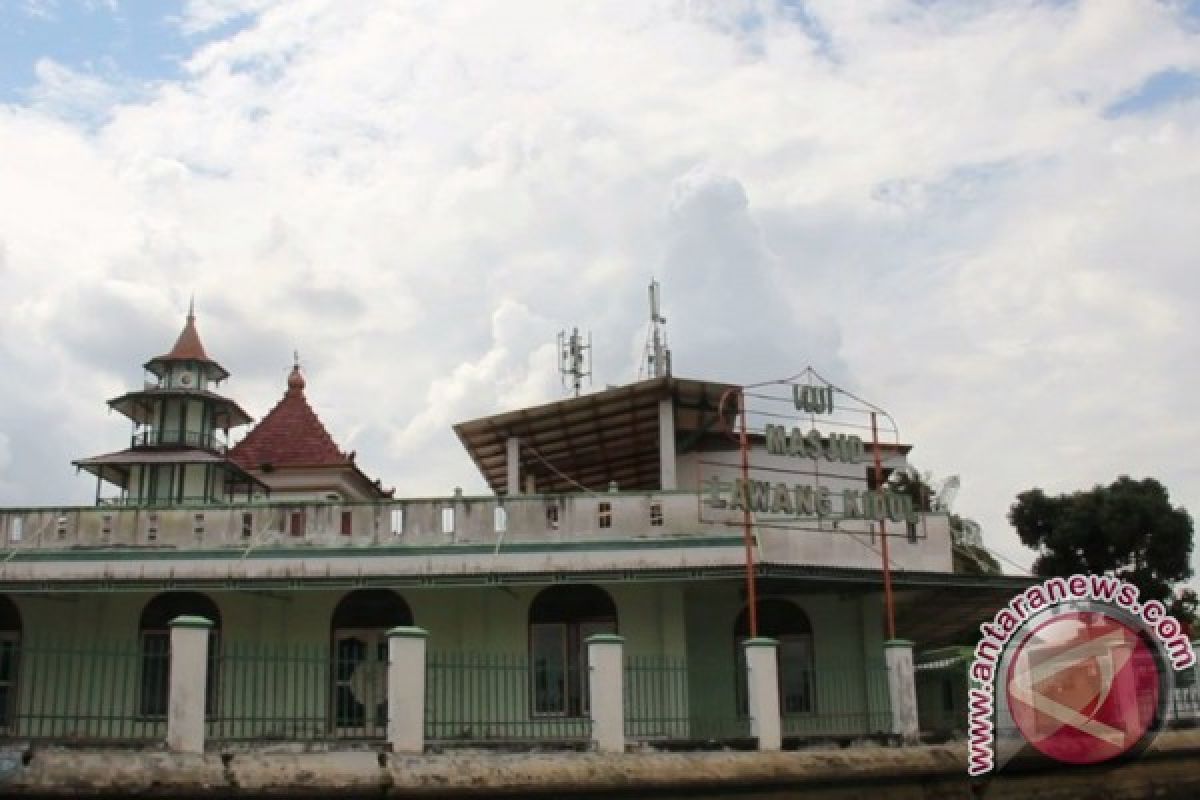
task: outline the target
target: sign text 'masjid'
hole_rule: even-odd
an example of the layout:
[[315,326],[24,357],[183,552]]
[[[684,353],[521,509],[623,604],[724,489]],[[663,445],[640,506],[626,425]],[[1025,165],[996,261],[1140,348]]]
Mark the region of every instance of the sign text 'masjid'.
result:
[[[836,493],[830,487],[744,479],[723,482],[714,476],[705,482],[704,503],[711,508],[748,511],[756,513],[796,517],[817,517],[915,522],[917,518],[912,497],[889,491],[845,488]],[[767,454],[814,460],[858,464],[866,459],[863,440],[857,435],[834,433],[824,436],[816,429],[806,431],[768,423],[763,430]],[[793,385],[792,390],[794,407],[800,412],[810,414],[832,414],[835,409],[835,389],[831,386],[807,386]]]
[[774,455],[786,455],[801,458],[812,459],[823,458],[830,462],[861,463],[865,457],[865,448],[861,438],[855,435],[832,433],[825,437],[815,429],[805,432],[798,428],[792,428],[790,433],[785,426],[767,424],[764,431],[767,452]]

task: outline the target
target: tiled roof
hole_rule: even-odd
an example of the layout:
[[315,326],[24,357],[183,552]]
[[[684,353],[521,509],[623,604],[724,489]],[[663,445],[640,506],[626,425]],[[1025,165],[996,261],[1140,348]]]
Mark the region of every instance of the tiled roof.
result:
[[189,311],[185,325],[171,351],[164,355],[158,357],[159,360],[189,360],[207,362],[211,361],[200,339],[195,326],[195,318],[193,313]]
[[230,457],[247,469],[257,469],[266,463],[274,467],[297,466],[339,466],[353,464],[353,457],[340,450],[309,404],[304,393],[305,381],[297,365],[288,377],[288,388],[280,402],[230,452]]
[[149,371],[161,378],[165,375],[165,364],[178,361],[197,362],[208,365],[210,378],[220,381],[229,377],[229,373],[222,367],[208,356],[196,329],[194,311],[193,307],[189,307],[185,325],[172,349],[167,353],[150,359],[144,366]]

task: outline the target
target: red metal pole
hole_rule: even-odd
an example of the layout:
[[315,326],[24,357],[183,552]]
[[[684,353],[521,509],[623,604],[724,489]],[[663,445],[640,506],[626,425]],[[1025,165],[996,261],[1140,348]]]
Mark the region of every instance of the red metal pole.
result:
[[[894,613],[894,608],[890,570],[889,547],[889,539],[886,529],[886,512],[879,519],[882,544],[882,564],[884,587],[887,636],[889,640],[896,639]],[[877,416],[875,412],[871,412],[871,422],[874,463],[876,479],[876,491],[882,493],[884,485],[880,448],[877,429]]]
[[746,412],[746,405],[744,391],[739,391],[740,439],[741,473],[745,494],[743,506],[743,522],[746,563],[746,577],[749,611],[750,637],[755,639],[758,635],[757,612],[757,601],[751,513],[749,505],[750,492],[749,483],[749,451]]

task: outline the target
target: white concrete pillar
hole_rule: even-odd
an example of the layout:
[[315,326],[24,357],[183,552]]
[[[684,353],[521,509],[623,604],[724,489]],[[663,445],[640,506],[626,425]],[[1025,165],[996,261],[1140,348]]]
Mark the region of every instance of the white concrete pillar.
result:
[[782,744],[777,652],[778,642],[773,639],[760,637],[746,640],[744,644],[747,670],[748,706],[752,735],[757,738],[759,751],[779,751]]
[[919,737],[918,709],[913,664],[912,642],[907,640],[893,639],[884,643],[889,695],[892,718],[892,732],[898,735],[906,742],[910,743],[918,741]]
[[393,753],[422,753],[424,749],[424,737],[427,631],[417,627],[394,627],[387,632],[389,653],[387,683],[387,738]]
[[600,752],[621,753],[625,752],[624,700],[623,637],[611,634],[595,634],[587,638],[589,705],[592,728],[591,737],[594,748]]
[[170,625],[167,737],[167,748],[173,752],[190,753],[203,753],[205,745],[205,714],[209,639],[213,623],[202,617],[184,615],[171,620]]
[[674,404],[671,397],[659,401],[660,488],[665,491],[677,489],[676,463],[677,457],[676,450],[674,416]]
[[506,472],[507,480],[506,495],[513,496],[520,494],[521,483],[520,478],[520,439],[515,436],[509,436],[506,441]]

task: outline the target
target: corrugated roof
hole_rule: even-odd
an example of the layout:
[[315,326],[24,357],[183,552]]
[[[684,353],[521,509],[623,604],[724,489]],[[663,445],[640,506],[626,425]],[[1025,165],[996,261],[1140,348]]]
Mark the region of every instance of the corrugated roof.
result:
[[614,480],[621,489],[660,489],[659,401],[674,397],[675,429],[677,437],[703,434],[712,424],[721,395],[734,386],[728,384],[664,376],[521,410],[506,412],[456,424],[453,428],[492,490],[504,493],[507,483],[506,441],[510,436],[520,439],[522,475],[535,475],[538,492],[577,492],[581,487],[602,492]]
[[126,465],[182,463],[192,464],[217,463],[225,463],[226,459],[221,456],[208,451],[190,448],[178,449],[130,449],[77,460],[72,462],[76,466],[86,468],[93,465]]
[[244,471],[241,466],[217,454],[204,450],[192,448],[168,449],[141,449],[129,449],[73,461],[73,465],[90,473],[121,487],[127,487],[131,468],[136,465],[169,464],[206,464],[219,465],[243,482],[266,485]]
[[107,402],[111,408],[140,423],[151,424],[157,421],[158,404],[154,401],[167,397],[195,397],[213,401],[212,406],[218,418],[214,422],[214,427],[222,429],[244,425],[254,420],[233,400],[208,390],[192,388],[186,389],[180,388],[155,387],[127,393]]
[[[681,454],[695,448],[736,450],[737,444],[726,432],[736,426],[734,402],[721,409],[721,398],[738,387],[729,383],[673,377],[660,377],[528,408],[496,414],[455,424],[453,428],[492,490],[502,494],[507,488],[507,439],[517,437],[520,447],[520,475],[534,475],[538,492],[604,491],[613,481],[623,490],[660,490],[660,401],[672,401],[676,452]],[[909,445],[881,444],[882,450],[907,453]],[[750,434],[753,443],[762,442],[762,433]]]

